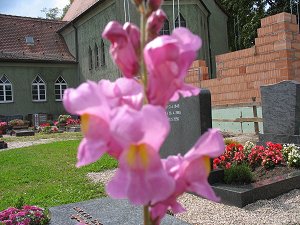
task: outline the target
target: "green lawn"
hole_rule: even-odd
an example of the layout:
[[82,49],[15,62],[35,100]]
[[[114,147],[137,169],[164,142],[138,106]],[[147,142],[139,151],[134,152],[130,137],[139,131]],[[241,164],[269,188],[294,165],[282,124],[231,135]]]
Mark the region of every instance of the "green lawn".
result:
[[14,205],[17,199],[23,195],[26,203],[36,205],[43,207],[48,207],[96,198],[105,195],[103,186],[90,183],[86,177],[87,172],[95,172],[117,167],[117,161],[106,155],[100,160],[93,164],[79,169],[75,167],[77,150],[79,144],[79,140],[73,140],[33,146],[0,152],[0,211],[10,206]]

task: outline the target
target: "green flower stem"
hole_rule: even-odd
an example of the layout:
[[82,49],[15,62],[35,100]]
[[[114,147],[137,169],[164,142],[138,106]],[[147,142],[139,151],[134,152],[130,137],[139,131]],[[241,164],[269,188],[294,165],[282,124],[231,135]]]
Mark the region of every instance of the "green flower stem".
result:
[[144,225],[151,225],[150,217],[149,210],[149,206],[147,205],[145,206],[144,207]]
[[141,77],[142,83],[144,87],[144,103],[147,104],[148,102],[146,95],[147,81],[147,72],[144,60],[143,53],[144,48],[146,44],[146,22],[147,18],[146,13],[146,7],[144,2],[140,7],[140,29],[141,38],[140,45],[140,65],[141,69],[140,74],[141,72]]

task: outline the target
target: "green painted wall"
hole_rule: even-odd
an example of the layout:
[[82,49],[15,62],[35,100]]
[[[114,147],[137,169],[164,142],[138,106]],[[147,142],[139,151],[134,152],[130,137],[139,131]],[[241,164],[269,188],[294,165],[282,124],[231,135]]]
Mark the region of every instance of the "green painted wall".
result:
[[[104,39],[105,49],[105,65],[95,69],[95,55],[94,48],[95,44],[100,45],[101,41],[101,35],[107,23],[112,20],[116,20],[124,23],[125,19],[124,2],[116,0],[106,0],[88,13],[75,21],[74,25],[77,27],[78,37],[78,59],[79,65],[78,70],[81,82],[88,80],[94,80],[107,79],[114,80],[121,75],[110,57],[109,50],[110,43]],[[227,36],[227,15],[217,6],[213,0],[202,1],[207,5],[205,7],[201,0],[180,0],[180,11],[186,20],[187,26],[192,32],[201,36],[203,40],[203,46],[199,53],[198,58],[206,60],[208,66],[212,72],[212,76],[215,77],[215,55],[224,53],[228,51]],[[65,29],[61,33],[65,39],[71,53],[76,56],[75,29],[70,25]],[[163,7],[168,17],[170,24],[170,30],[173,30],[173,12],[172,1],[165,0]],[[128,12],[130,12],[130,21],[139,25],[139,16],[134,6],[130,3],[129,10],[126,6],[127,18],[129,22]],[[89,45],[92,50],[93,68],[89,70]],[[177,4],[175,7],[175,13],[177,16]]]
[[[233,120],[241,117],[244,118],[252,118],[254,117],[253,112],[253,108],[251,107],[227,107],[223,108],[213,108],[212,110],[213,128],[218,128],[223,131],[231,132],[236,133],[255,133],[254,124],[253,122],[246,122],[242,123],[236,122],[224,122],[214,121],[214,119],[228,119]],[[258,105],[257,110],[257,114],[259,118],[262,118],[262,107]],[[259,121],[259,130],[261,134],[263,131],[263,123]]]
[[[61,102],[56,102],[54,92],[54,84],[57,78],[61,76],[65,79],[69,87],[75,87],[78,85],[77,68],[76,70],[77,64],[51,64],[29,63],[0,63],[0,76],[5,75],[12,84],[13,90],[13,95],[14,103],[0,103],[0,115],[21,115],[25,116],[29,114],[38,113],[45,113],[52,114],[55,116],[66,113]],[[31,85],[37,74],[45,81],[46,84],[47,102],[32,102]]]

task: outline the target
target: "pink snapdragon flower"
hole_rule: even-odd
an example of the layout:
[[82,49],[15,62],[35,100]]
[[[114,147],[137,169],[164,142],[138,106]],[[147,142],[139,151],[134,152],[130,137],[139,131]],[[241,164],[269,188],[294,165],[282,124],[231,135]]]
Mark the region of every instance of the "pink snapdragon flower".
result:
[[149,0],[148,2],[149,6],[151,9],[151,10],[155,11],[156,10],[160,7],[163,2],[163,0]]
[[164,24],[165,18],[166,20],[166,15],[162,9],[157,9],[159,10],[154,11],[147,20],[147,25],[148,39],[151,40],[157,37],[157,36],[159,32],[162,28]]
[[119,159],[119,167],[114,177],[107,185],[106,190],[109,195],[114,198],[128,198],[131,203],[138,205],[145,205],[151,202],[155,203],[167,198],[173,193],[175,184],[173,178],[164,170],[163,165],[158,152],[169,131],[170,127],[165,111],[162,107],[148,105],[144,105],[140,112],[128,107],[121,107],[111,122],[111,129],[115,138],[124,149]]
[[122,72],[125,77],[131,78],[137,75],[139,71],[139,65],[137,53],[139,50],[140,32],[138,28],[134,25],[130,23],[125,23],[122,28],[122,25],[115,21],[113,21],[108,23],[104,30],[102,34],[103,37],[109,40],[112,44],[110,48],[110,52],[114,61]]
[[170,36],[164,35],[156,38],[147,44],[144,50],[144,56],[149,74],[148,78],[147,95],[150,104],[156,105],[160,105],[165,107],[169,100],[176,101],[178,100],[180,95],[184,97],[195,95],[199,94],[199,88],[184,83],[184,79],[186,76],[188,70],[196,56],[198,50],[201,46],[202,42],[198,36],[194,35],[186,28],[176,28]]
[[224,139],[217,129],[211,129],[203,135],[202,135],[193,147],[183,156],[180,155],[168,157],[164,162],[164,167],[168,172],[168,174],[174,178],[176,185],[173,193],[169,198],[156,204],[151,207],[151,217],[156,221],[160,221],[170,207],[174,213],[178,213],[184,211],[184,208],[177,201],[177,197],[181,195],[185,192],[193,192],[203,197],[217,202],[219,199],[213,191],[207,180],[210,170],[210,158],[214,158],[222,154],[225,148]]
[[142,89],[139,84],[135,80],[124,78],[120,78],[114,83],[103,80],[98,83],[90,81],[82,84],[76,89],[71,88],[66,90],[64,93],[64,98],[63,102],[66,109],[69,113],[80,115],[81,117],[81,124],[84,137],[80,144],[77,155],[78,161],[77,165],[78,167],[89,164],[97,160],[106,152],[117,158],[118,158],[122,150],[119,145],[114,139],[110,132],[110,121],[113,116],[115,108],[124,105],[129,105],[129,106],[137,109],[141,107],[141,103],[142,99],[141,94]]
[[108,103],[112,109],[116,107],[124,105],[128,105],[133,108],[137,109],[137,110],[141,108],[143,104],[143,89],[141,85],[137,80],[125,78],[120,78],[113,82],[112,82],[108,80],[101,80],[99,83],[100,88],[108,102]]

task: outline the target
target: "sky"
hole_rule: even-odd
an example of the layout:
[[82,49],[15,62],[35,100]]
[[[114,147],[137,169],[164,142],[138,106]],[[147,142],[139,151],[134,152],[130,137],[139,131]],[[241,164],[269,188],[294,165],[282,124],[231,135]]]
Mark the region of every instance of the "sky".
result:
[[45,17],[45,14],[40,11],[44,8],[53,8],[57,7],[61,9],[70,2],[68,1],[70,0],[0,0],[0,14],[16,15],[20,16],[33,17]]

